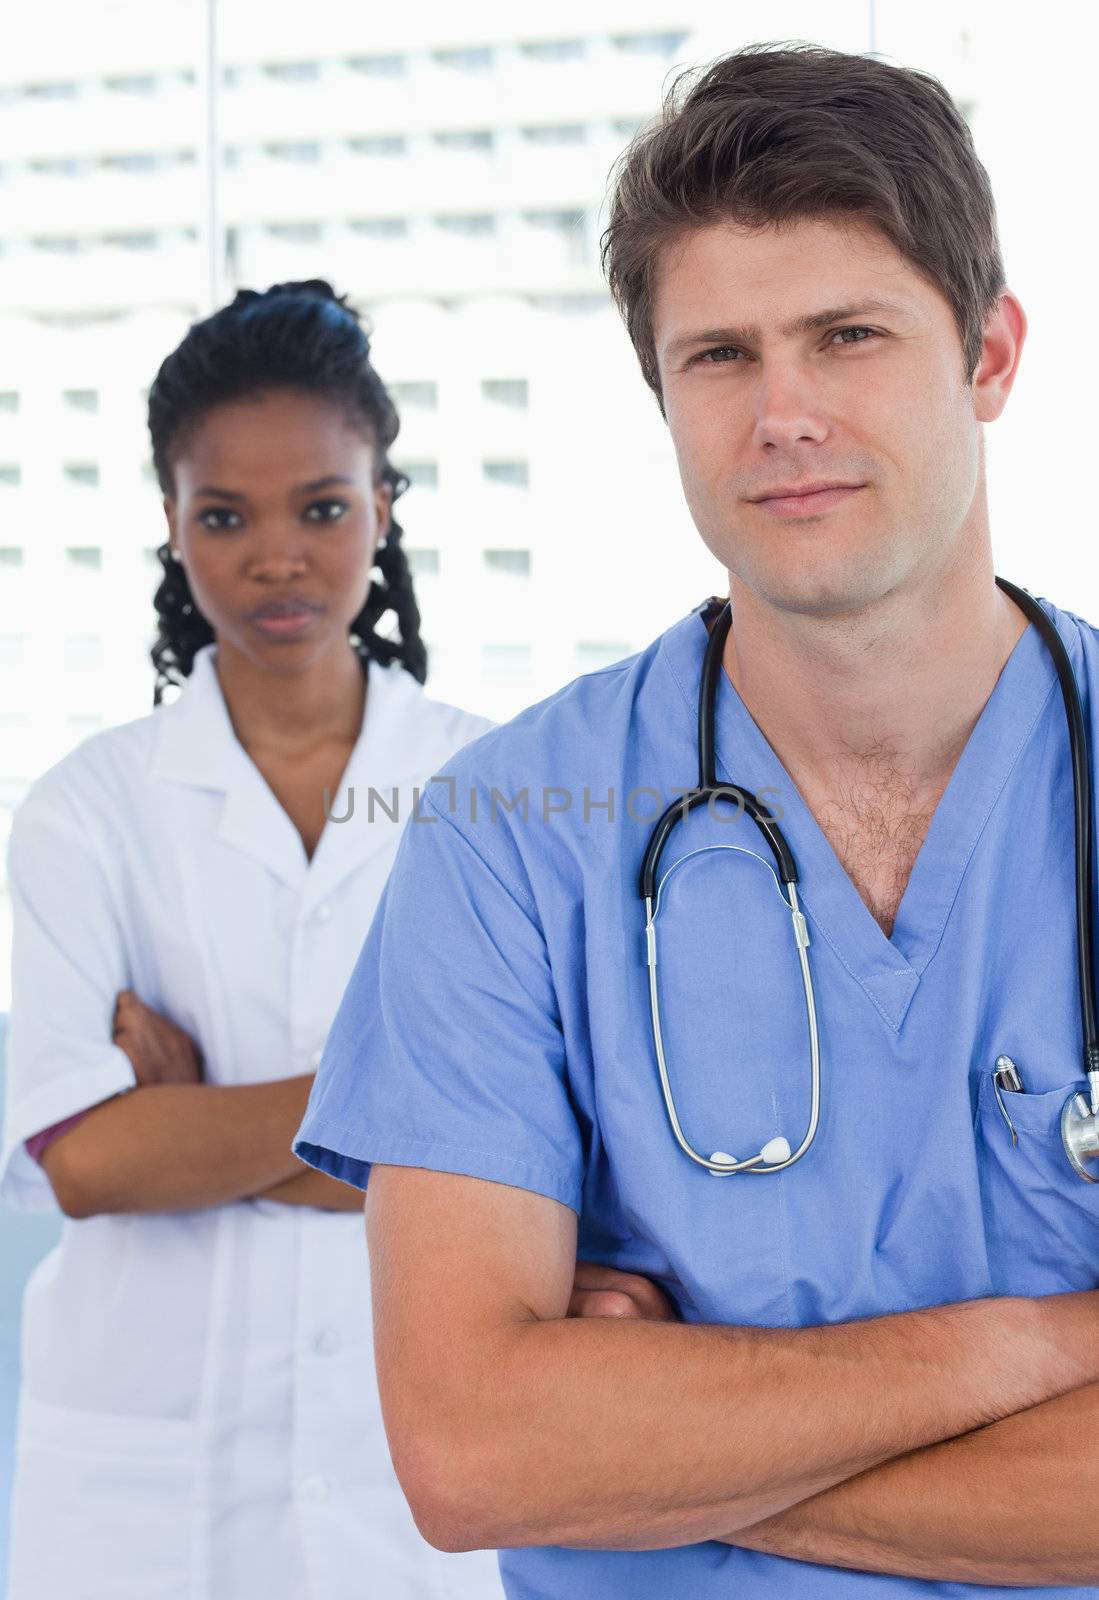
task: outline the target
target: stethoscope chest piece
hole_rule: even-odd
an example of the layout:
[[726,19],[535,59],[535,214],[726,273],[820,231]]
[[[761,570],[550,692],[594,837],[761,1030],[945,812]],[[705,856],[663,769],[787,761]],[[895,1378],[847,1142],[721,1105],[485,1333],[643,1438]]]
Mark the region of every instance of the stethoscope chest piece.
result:
[[1061,1133],[1068,1159],[1079,1176],[1089,1182],[1099,1182],[1099,1143],[1099,1116],[1091,1110],[1088,1098],[1083,1092],[1076,1092],[1065,1102],[1061,1119]]

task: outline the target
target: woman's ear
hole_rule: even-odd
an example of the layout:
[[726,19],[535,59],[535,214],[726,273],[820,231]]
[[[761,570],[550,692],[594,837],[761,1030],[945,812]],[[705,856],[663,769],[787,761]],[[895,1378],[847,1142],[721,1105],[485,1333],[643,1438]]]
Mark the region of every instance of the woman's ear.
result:
[[377,524],[377,534],[376,549],[381,548],[385,543],[389,531],[392,509],[393,496],[391,484],[380,482],[374,486],[374,500]]

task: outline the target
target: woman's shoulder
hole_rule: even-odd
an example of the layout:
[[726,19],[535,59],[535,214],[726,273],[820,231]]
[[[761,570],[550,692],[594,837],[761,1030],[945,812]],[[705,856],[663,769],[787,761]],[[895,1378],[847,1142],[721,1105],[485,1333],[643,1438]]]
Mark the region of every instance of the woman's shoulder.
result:
[[498,725],[490,719],[436,697],[421,685],[402,667],[396,663],[387,667],[372,664],[371,693],[381,690],[393,712],[393,730],[402,741],[412,740],[428,764],[446,759]]
[[106,809],[113,812],[133,799],[135,790],[149,766],[162,709],[90,734],[32,781],[17,808],[16,817],[53,813],[68,818],[85,827]]

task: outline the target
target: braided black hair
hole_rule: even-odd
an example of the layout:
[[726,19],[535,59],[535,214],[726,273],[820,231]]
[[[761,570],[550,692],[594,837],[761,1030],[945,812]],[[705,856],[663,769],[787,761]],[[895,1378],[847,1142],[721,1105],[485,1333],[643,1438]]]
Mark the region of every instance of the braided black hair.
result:
[[[370,361],[370,334],[356,311],[322,279],[275,284],[264,292],[240,289],[231,303],[191,327],[179,346],[164,361],[149,392],[148,422],[155,473],[164,496],[174,497],[173,454],[186,430],[216,405],[283,388],[318,395],[342,407],[368,428],[379,456],[379,477],[390,489],[394,503],[410,481],[389,463],[387,453],[400,428],[395,406]],[[365,672],[370,658],[386,664],[396,660],[422,684],[427,678],[427,653],[420,636],[420,616],[399,524],[390,516],[388,531],[375,556],[376,573],[363,607],[351,625],[350,638]],[[197,651],[215,638],[212,628],[195,603],[183,566],[172,558],[168,540],[156,550],[164,573],[153,600],[160,630],[149,654],[157,671],[153,705],[160,703],[164,689],[189,677]],[[400,637],[395,640],[376,633],[377,624],[388,611],[395,613]]]

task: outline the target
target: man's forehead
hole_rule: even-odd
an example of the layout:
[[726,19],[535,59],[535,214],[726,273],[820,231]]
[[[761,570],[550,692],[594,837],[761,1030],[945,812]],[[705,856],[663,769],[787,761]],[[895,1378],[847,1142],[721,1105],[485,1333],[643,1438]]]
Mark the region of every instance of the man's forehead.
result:
[[716,331],[727,337],[732,326],[754,341],[766,334],[791,338],[854,314],[913,317],[930,287],[883,235],[865,226],[836,224],[822,219],[779,228],[747,229],[720,223],[694,229],[664,247],[654,282],[653,330],[662,349],[691,334],[701,339]]

